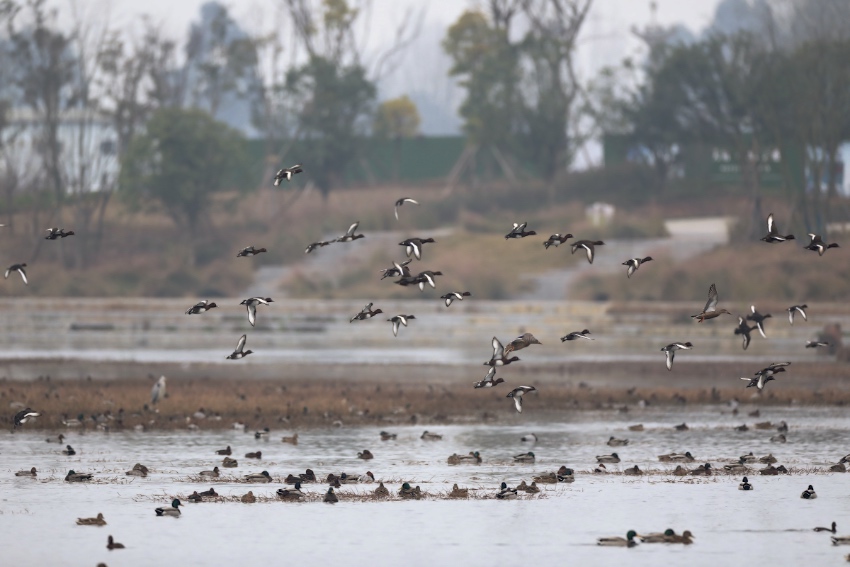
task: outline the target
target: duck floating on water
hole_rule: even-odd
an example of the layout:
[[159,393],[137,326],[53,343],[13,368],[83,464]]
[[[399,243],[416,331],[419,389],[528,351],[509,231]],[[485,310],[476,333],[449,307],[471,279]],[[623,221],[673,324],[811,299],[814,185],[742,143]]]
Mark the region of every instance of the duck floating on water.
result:
[[174,517],[178,517],[182,514],[179,508],[182,504],[179,499],[173,499],[170,507],[165,508],[161,507],[155,508],[156,516],[160,517],[169,516]]

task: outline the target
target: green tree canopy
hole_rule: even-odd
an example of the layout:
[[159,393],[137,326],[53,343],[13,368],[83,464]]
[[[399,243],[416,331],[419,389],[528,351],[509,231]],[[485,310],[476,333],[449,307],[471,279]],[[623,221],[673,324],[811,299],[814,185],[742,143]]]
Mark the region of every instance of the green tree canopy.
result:
[[373,132],[376,136],[395,139],[404,138],[411,138],[418,135],[421,117],[415,104],[407,95],[382,102],[377,109],[373,126]]
[[244,171],[245,158],[243,140],[240,133],[217,121],[204,111],[167,108],[156,111],[147,125],[146,132],[133,140],[123,158],[119,184],[124,197],[132,204],[155,201],[162,207],[178,226],[184,227],[193,235],[199,221],[208,213],[214,193],[238,186],[239,174]]

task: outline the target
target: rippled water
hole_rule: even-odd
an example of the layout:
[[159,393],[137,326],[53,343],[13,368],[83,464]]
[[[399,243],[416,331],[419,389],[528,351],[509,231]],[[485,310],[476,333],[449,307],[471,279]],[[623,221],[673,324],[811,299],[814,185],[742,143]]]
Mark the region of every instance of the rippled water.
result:
[[[279,442],[286,430],[274,431],[269,442],[239,431],[68,434],[77,456],[61,456],[59,445],[44,443],[45,433],[6,434],[0,442],[0,529],[3,545],[3,564],[93,565],[102,560],[110,565],[218,565],[243,561],[268,564],[473,565],[565,564],[606,565],[702,565],[835,564],[850,550],[831,547],[828,535],[812,533],[811,527],[837,521],[839,534],[850,535],[850,475],[817,473],[850,451],[846,436],[850,420],[840,409],[771,409],[757,419],[689,408],[688,413],[653,409],[626,415],[588,412],[566,414],[560,423],[531,423],[522,427],[499,425],[427,426],[445,438],[432,443],[418,439],[424,428],[393,428],[399,439],[382,443],[376,427],[301,431],[297,447]],[[507,502],[490,499],[369,502],[344,500],[333,507],[320,502],[188,503],[181,518],[155,518],[153,508],[166,505],[171,496],[214,487],[221,496],[239,496],[251,489],[257,496],[272,496],[286,475],[313,468],[318,475],[372,472],[394,492],[405,479],[431,494],[445,493],[455,482],[480,494],[493,494],[501,480],[513,485],[564,464],[578,470],[574,484],[541,486],[544,494]],[[757,455],[773,454],[796,473],[776,478],[750,474],[754,492],[737,491],[739,477],[681,478],[668,474],[675,467],[657,462],[657,454],[688,450],[698,459],[718,466],[752,450]],[[694,546],[641,545],[632,549],[598,548],[596,537],[663,530],[667,527],[696,534]],[[636,464],[653,472],[643,477],[591,474],[596,455],[614,451],[624,460],[614,471]],[[221,463],[213,450],[232,445],[240,467],[222,470],[227,478],[194,483],[191,475]],[[791,427],[786,445],[768,442],[775,431],[734,432],[733,424],[786,420]],[[479,450],[485,462],[481,465],[447,466],[447,456]],[[238,483],[242,475],[267,469],[277,481],[269,486]],[[93,473],[103,483],[69,484],[61,480],[68,469]],[[75,526],[75,518],[95,516],[102,511],[109,524],[103,528]],[[123,475],[137,461],[153,470],[145,480]],[[534,465],[514,465],[511,456],[531,449],[538,458]],[[610,435],[629,438],[629,446],[612,449],[604,444]],[[820,498],[809,502],[798,497],[807,484],[814,484]],[[339,492],[366,494],[376,485],[345,485]],[[39,479],[14,478],[14,471],[36,466]],[[128,548],[109,552],[105,547],[109,533]],[[520,442],[520,436],[533,431],[540,439],[534,446]],[[241,458],[246,451],[263,450],[261,462]],[[376,459],[366,462],[355,458],[362,449],[371,449]],[[627,425],[640,422],[647,428],[643,433],[628,432]],[[692,430],[676,433],[671,426],[686,421]],[[304,485],[305,490],[323,494],[326,485]]]

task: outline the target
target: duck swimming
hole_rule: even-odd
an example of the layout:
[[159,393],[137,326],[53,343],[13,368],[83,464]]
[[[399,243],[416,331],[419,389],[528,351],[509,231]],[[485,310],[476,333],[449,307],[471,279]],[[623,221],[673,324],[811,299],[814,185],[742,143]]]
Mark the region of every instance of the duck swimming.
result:
[[73,470],[70,470],[67,474],[64,480],[67,482],[83,482],[92,480],[93,476],[92,474],[82,473],[77,473]]
[[96,518],[77,518],[76,523],[78,525],[91,525],[100,526],[107,525],[103,514],[99,512]]
[[747,477],[743,477],[742,481],[739,485],[738,489],[740,490],[747,491],[751,491],[753,490],[753,486],[748,482],[748,478]]
[[528,452],[513,456],[514,462],[527,463],[534,463],[536,459],[533,452]]
[[619,463],[621,460],[617,453],[613,453],[609,455],[596,456],[597,463]]
[[620,446],[625,446],[629,443],[628,439],[618,439],[613,436],[610,436],[608,442],[607,440],[606,445],[613,447]]
[[379,498],[385,498],[389,497],[389,492],[388,490],[381,481],[378,486],[373,493],[374,497]]
[[633,530],[629,530],[626,535],[626,538],[618,537],[606,537],[598,538],[597,545],[601,546],[632,547],[636,546],[637,542],[633,540],[638,534]]
[[155,508],[156,516],[167,516],[178,517],[182,514],[178,507],[182,505],[179,499],[173,499],[170,507],[165,508],[161,507]]
[[801,493],[801,498],[810,500],[818,498],[817,497],[817,495],[812,485],[809,485],[808,488]]
[[832,523],[830,528],[824,527],[816,527],[812,530],[818,532],[830,532],[834,534],[837,530],[836,529],[837,527],[836,522],[832,522]]
[[294,488],[284,488],[278,489],[276,493],[278,497],[284,500],[295,501],[303,499],[305,495],[301,490],[301,482],[294,482]]
[[247,482],[252,483],[269,483],[273,481],[267,470],[266,472],[265,470],[258,474],[257,473],[245,475],[244,478]]
[[24,471],[26,470],[16,472],[15,475],[17,477],[36,477],[37,475],[37,471],[35,467],[33,467],[28,471]]
[[124,549],[125,547],[123,544],[115,542],[112,535],[109,535],[108,538],[107,549],[111,550],[116,549]]
[[508,488],[507,484],[503,481],[500,486],[500,491],[496,494],[496,498],[500,500],[509,500],[518,498],[518,491],[515,489]]
[[368,450],[369,449],[357,453],[357,458],[365,460],[369,460],[374,458],[373,454]]
[[199,475],[202,476],[208,477],[212,477],[216,478],[220,476],[219,469],[216,465],[213,470],[209,470],[200,472]]

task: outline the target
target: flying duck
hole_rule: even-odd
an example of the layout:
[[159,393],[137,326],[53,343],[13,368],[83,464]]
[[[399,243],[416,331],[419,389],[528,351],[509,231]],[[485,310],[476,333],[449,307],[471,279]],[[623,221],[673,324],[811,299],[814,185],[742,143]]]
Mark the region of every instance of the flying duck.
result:
[[408,259],[400,264],[394,261],[393,262],[393,267],[380,270],[382,274],[381,280],[382,280],[388,277],[395,277],[399,276],[403,277],[410,276],[410,271],[407,267],[412,261],[412,259]]
[[809,340],[806,344],[806,348],[811,348],[826,347],[830,346],[830,342],[823,341]]
[[394,336],[397,336],[400,324],[407,327],[408,321],[417,318],[413,315],[400,315],[393,316],[393,317],[387,320],[388,321],[392,322],[392,327]]
[[638,544],[634,539],[638,534],[633,530],[629,530],[626,535],[626,538],[618,537],[606,537],[598,538],[597,545],[602,546],[629,547],[628,548],[634,547]]
[[474,383],[474,389],[493,387],[505,381],[501,378],[494,378],[496,371],[496,366],[492,366],[483,380]]
[[420,291],[424,291],[424,287],[426,283],[435,289],[435,276],[441,276],[443,275],[441,271],[434,271],[428,270],[419,273],[418,275],[411,277],[404,277],[395,283],[404,286],[415,284],[419,287]]
[[381,309],[372,310],[373,303],[369,303],[357,314],[350,319],[350,324],[356,320],[364,320],[369,319],[373,317],[378,314],[383,313]]
[[821,257],[827,249],[832,248],[837,248],[839,247],[837,243],[826,244],[819,235],[811,233],[807,234],[810,237],[811,241],[808,245],[803,248],[808,250],[817,251]]
[[336,242],[345,243],[358,239],[366,237],[363,234],[355,235],[355,231],[359,225],[359,220],[350,226],[346,233],[335,240]]
[[581,331],[571,332],[564,336],[559,339],[563,342],[576,340],[579,339],[596,340],[586,335],[591,334],[589,330],[585,329]]
[[715,284],[712,282],[708,294],[708,299],[702,312],[696,315],[692,315],[691,317],[697,319],[697,321],[701,323],[705,320],[715,318],[722,314],[733,314],[725,309],[717,310],[718,296]]
[[675,534],[669,538],[669,543],[679,543],[683,544],[688,545],[693,543],[692,538],[696,537],[688,530],[685,530],[681,536],[675,535]]
[[167,379],[163,374],[159,379],[154,385],[151,390],[151,404],[156,404],[160,399],[164,399],[166,395],[166,383]]
[[61,228],[49,228],[45,230],[48,233],[45,239],[50,240],[54,240],[75,235],[74,231],[66,231]]
[[35,467],[33,467],[28,471],[19,471],[15,473],[16,478],[17,477],[36,477],[37,475],[37,471]]
[[266,248],[255,248],[253,245],[248,247],[244,248],[238,252],[237,257],[249,257],[257,255],[261,253],[265,253],[267,252]]
[[595,253],[595,246],[605,245],[603,241],[580,240],[575,242],[571,245],[571,254],[575,254],[579,247],[585,250],[587,258],[590,264],[592,264],[594,259]]
[[317,248],[323,247],[333,243],[333,241],[319,241],[309,244],[305,249],[305,255],[310,253]]
[[500,491],[494,496],[498,499],[503,500],[515,499],[518,498],[518,491],[515,489],[509,488],[505,482],[502,482],[500,486]]
[[78,525],[92,525],[101,526],[106,525],[106,522],[103,513],[98,513],[97,517],[91,518],[77,518],[76,523]]
[[190,315],[201,314],[209,310],[217,307],[217,304],[215,302],[211,302],[207,300],[203,300],[186,310],[185,314]]
[[279,186],[284,178],[285,179],[290,182],[293,176],[294,175],[303,172],[302,166],[301,164],[297,164],[290,167],[281,169],[277,172],[274,178],[274,186]]
[[16,413],[14,417],[14,428],[20,427],[22,425],[26,423],[30,420],[40,416],[42,414],[35,412],[30,408],[28,407]]
[[494,366],[504,366],[521,359],[515,356],[508,358],[506,357],[505,350],[500,341],[494,336],[492,339],[491,343],[493,350],[493,354],[490,361],[482,363],[485,365]]
[[831,526],[830,528],[824,527],[815,527],[812,531],[819,532],[830,532],[834,534],[837,530],[837,526],[836,522],[832,522]]
[[768,232],[761,240],[769,243],[782,242],[795,239],[793,234],[783,236],[778,234],[778,230],[774,221],[774,217],[773,213],[770,213],[767,218],[767,226]]
[[530,333],[524,333],[510,342],[504,349],[504,354],[506,357],[509,353],[521,350],[533,344],[542,344]]
[[178,506],[182,506],[180,500],[176,498],[172,500],[171,507],[165,508],[159,507],[155,509],[156,516],[168,516],[179,517],[181,513]]
[[257,305],[264,305],[268,306],[273,300],[270,298],[253,297],[243,300],[239,305],[245,305],[247,309],[248,320],[252,327],[255,326],[256,311]]
[[794,323],[795,314],[798,313],[803,317],[804,321],[807,321],[807,314],[805,309],[809,307],[805,304],[800,305],[794,305],[786,309],[788,313],[789,321],[792,326]]
[[527,225],[527,221],[522,223],[513,223],[513,228],[509,233],[505,235],[505,239],[511,239],[522,238],[538,234],[534,231],[524,231]]
[[809,500],[818,498],[817,497],[817,495],[812,485],[809,485],[808,488],[801,493],[801,498],[804,499],[809,499]]
[[406,246],[406,254],[409,259],[413,255],[417,260],[421,260],[421,256],[423,245],[427,243],[435,243],[434,238],[409,238],[399,243],[400,246]]
[[680,350],[689,350],[693,348],[692,342],[687,342],[683,343],[672,343],[659,350],[665,352],[666,358],[666,364],[668,371],[671,371],[675,355],[675,351]]
[[642,258],[633,258],[626,261],[621,264],[627,266],[628,266],[627,273],[627,279],[639,268],[641,264],[653,260],[653,258],[649,256]]
[[548,240],[543,243],[546,250],[551,246],[557,247],[561,244],[565,243],[569,238],[573,238],[573,235],[568,233],[562,236],[559,232],[550,236]]
[[6,269],[4,279],[8,278],[11,272],[16,271],[20,274],[25,284],[28,284],[26,273],[24,269],[27,265],[26,263],[20,263],[18,264],[14,264],[10,266]]
[[747,476],[743,477],[742,481],[739,485],[738,489],[740,490],[747,491],[751,491],[753,490],[753,486],[749,482]]
[[734,335],[742,335],[742,344],[743,350],[747,350],[751,340],[751,336],[750,335],[751,331],[757,329],[757,327],[751,327],[746,324],[744,317],[740,316],[738,318],[738,327],[734,331]]
[[245,357],[254,352],[251,350],[243,350],[246,343],[247,337],[244,333],[239,339],[236,348],[233,353],[227,356],[226,359],[237,360]]
[[455,291],[457,292],[451,292],[441,296],[441,299],[445,300],[446,307],[449,307],[455,300],[462,301],[464,297],[469,297],[472,295],[471,292],[465,291],[461,292]]
[[527,393],[532,391],[536,391],[536,388],[532,386],[521,386],[512,390],[506,397],[513,398],[517,410],[520,414],[522,411],[522,399],[523,395]]
[[114,540],[112,535],[109,535],[108,538],[107,549],[111,550],[116,549],[123,549],[125,548],[124,544],[116,542]]
[[754,305],[751,305],[751,314],[746,317],[747,319],[752,321],[756,323],[758,329],[763,338],[767,338],[764,329],[764,320],[771,317],[771,314],[767,314],[763,315],[759,313],[756,309]]
[[410,203],[412,204],[419,205],[419,202],[411,198],[401,198],[395,201],[394,211],[396,220],[399,220],[398,209],[406,203]]

